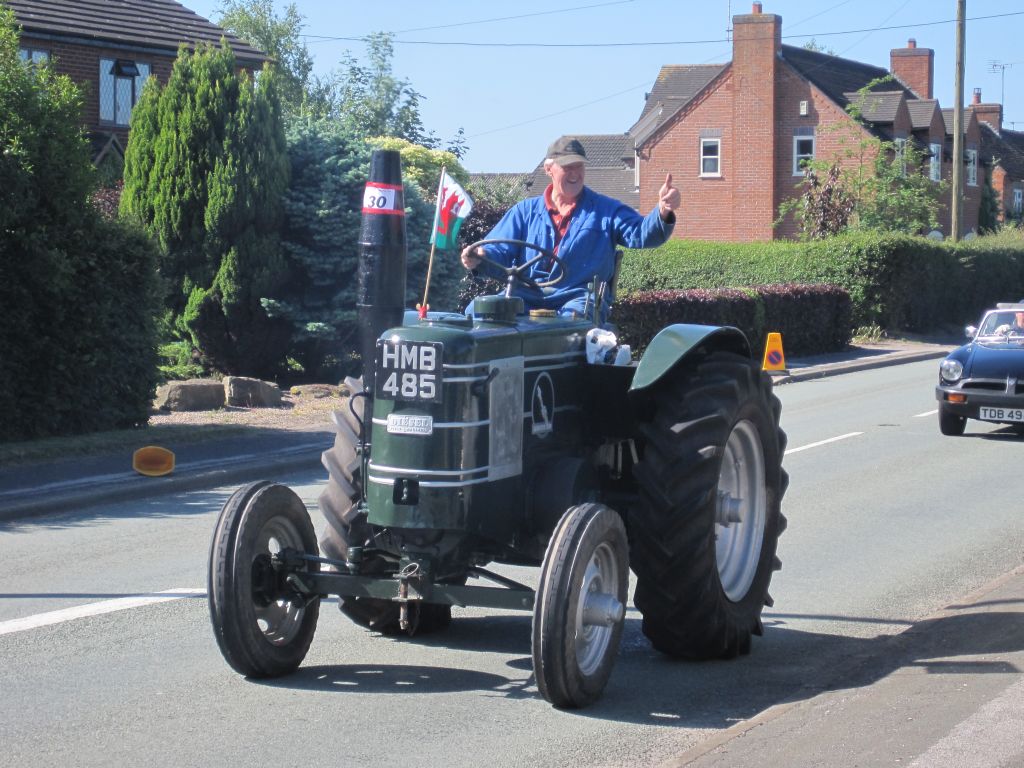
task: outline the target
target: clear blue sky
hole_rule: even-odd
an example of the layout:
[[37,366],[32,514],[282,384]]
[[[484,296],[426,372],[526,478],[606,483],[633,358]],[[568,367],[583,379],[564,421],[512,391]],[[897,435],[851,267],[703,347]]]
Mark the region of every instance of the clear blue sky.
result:
[[[346,49],[361,59],[366,47],[358,40],[329,40],[325,37],[358,38],[374,31],[395,32],[394,71],[424,96],[421,113],[425,127],[446,141],[462,126],[470,147],[463,164],[472,172],[524,171],[534,168],[552,139],[563,134],[617,133],[627,130],[639,116],[645,97],[663,64],[726,63],[731,57],[731,44],[725,38],[731,15],[751,12],[751,0],[523,0],[513,4],[456,2],[449,0],[335,2],[331,0],[297,0],[296,5],[306,22],[307,43],[321,75],[335,69]],[[953,106],[956,0],[763,0],[763,12],[782,16],[783,43],[800,46],[811,40],[841,56],[888,69],[890,49],[905,46],[909,37],[935,52],[935,94],[944,108]],[[981,87],[984,102],[998,101],[1004,86],[1004,126],[1024,131],[1024,2],[1001,0],[968,0],[964,92],[968,104],[974,87]],[[182,0],[189,8],[215,21],[220,0]],[[606,43],[631,43],[635,46],[599,47]],[[507,46],[521,43],[544,44],[550,47]],[[483,43],[507,45],[469,46],[452,43]],[[993,61],[1006,67],[994,71]],[[288,3],[274,0],[279,9]]]

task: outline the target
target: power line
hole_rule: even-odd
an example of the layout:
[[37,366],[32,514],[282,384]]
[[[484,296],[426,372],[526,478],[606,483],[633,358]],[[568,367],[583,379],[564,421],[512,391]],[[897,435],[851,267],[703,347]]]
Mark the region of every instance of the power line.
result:
[[[693,45],[731,42],[725,38],[696,40],[612,42],[608,43],[548,43],[526,42],[476,42],[460,41],[392,40],[392,44],[473,47],[520,48],[613,48]],[[957,19],[948,19],[928,22],[866,28],[838,31],[791,35],[784,35],[783,39],[800,39],[918,28],[955,23]],[[348,41],[353,42],[367,42],[367,36],[306,36],[318,38],[312,42]],[[966,21],[978,21],[1020,16],[1024,16],[1024,11],[972,17]]]
[[527,120],[493,129],[479,132],[471,135],[467,135],[466,138],[470,139],[491,134],[518,127],[563,114],[614,98],[647,86],[650,81],[648,79],[639,84],[631,86],[625,89],[582,104],[575,105],[558,111]]
[[612,0],[614,1],[581,6],[516,15],[471,21],[467,21],[448,24],[402,30],[398,30],[396,34],[431,30],[498,22],[502,21],[513,20],[577,11],[635,2],[635,0]]

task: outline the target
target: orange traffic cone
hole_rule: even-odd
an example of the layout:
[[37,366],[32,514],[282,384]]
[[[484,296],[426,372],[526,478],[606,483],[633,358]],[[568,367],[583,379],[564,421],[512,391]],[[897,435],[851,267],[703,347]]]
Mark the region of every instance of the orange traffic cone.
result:
[[136,450],[133,454],[132,467],[138,473],[153,477],[163,476],[172,472],[175,466],[175,455],[171,450],[157,446],[146,446]]
[[786,368],[783,350],[781,333],[777,332],[768,333],[762,365],[763,370],[773,373],[788,373]]

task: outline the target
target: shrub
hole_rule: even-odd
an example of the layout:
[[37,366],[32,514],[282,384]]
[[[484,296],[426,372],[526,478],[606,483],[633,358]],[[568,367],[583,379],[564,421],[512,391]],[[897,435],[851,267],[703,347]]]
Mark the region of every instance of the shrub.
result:
[[641,353],[655,335],[666,326],[679,323],[736,327],[745,333],[755,353],[762,348],[768,332],[782,332],[786,352],[795,355],[815,354],[845,348],[851,337],[849,296],[843,289],[832,286],[794,284],[765,286],[746,289],[712,289],[666,290],[636,293],[622,299],[614,308],[612,320],[618,327],[621,340]]
[[156,278],[153,247],[144,237],[118,224],[106,222],[89,202],[95,177],[80,123],[81,97],[69,78],[55,75],[49,66],[27,66],[20,61],[11,12],[0,6],[0,233],[0,303],[5,317],[0,326],[0,440],[15,440],[128,426],[146,422],[154,384],[153,288]]
[[654,252],[626,252],[619,283],[621,294],[663,289],[720,288],[794,283],[838,285],[847,291],[851,300],[851,322],[854,327],[877,325],[890,331],[930,331],[942,326],[956,326],[976,319],[980,311],[997,301],[1017,300],[1024,293],[1024,238],[1010,231],[1006,234],[957,243],[932,241],[925,238],[894,234],[854,233],[816,241],[731,244],[673,240]]
[[[285,215],[281,238],[288,265],[289,280],[281,289],[279,299],[263,302],[270,315],[288,322],[294,335],[290,355],[299,363],[305,380],[335,380],[357,369],[358,351],[356,301],[362,200],[371,158],[371,145],[336,120],[296,121],[287,134],[292,179],[284,198]],[[412,307],[422,299],[430,247],[428,242],[434,209],[423,200],[416,184],[406,182],[405,186],[407,263],[407,306]],[[463,271],[456,254],[437,251],[434,257],[429,302],[436,309],[452,309],[457,301],[456,281]]]

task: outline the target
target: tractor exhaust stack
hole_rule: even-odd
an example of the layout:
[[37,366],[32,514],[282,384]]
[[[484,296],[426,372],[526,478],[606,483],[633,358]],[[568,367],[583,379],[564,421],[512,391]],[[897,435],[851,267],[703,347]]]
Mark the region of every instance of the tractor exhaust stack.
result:
[[406,226],[400,154],[393,150],[375,150],[372,154],[369,177],[365,188],[361,222],[357,305],[364,388],[372,397],[375,390],[376,342],[385,329],[402,325],[405,308],[406,276]]

